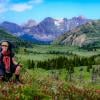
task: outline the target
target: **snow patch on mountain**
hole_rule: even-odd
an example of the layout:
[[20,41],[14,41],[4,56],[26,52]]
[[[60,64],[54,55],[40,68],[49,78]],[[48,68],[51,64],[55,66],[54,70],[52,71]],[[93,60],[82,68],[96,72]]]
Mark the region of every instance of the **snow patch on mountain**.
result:
[[58,19],[60,20],[55,19],[54,22],[55,25],[58,26],[60,26],[63,22],[64,24],[64,20],[62,19]]

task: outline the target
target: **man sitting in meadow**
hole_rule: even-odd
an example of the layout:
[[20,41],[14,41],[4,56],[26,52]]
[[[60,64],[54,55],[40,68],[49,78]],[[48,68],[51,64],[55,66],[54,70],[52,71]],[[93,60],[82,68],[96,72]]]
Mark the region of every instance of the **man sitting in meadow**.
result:
[[20,83],[20,82],[19,78],[21,65],[19,65],[16,61],[14,57],[14,53],[12,51],[12,44],[8,41],[2,41],[0,44],[0,50],[1,48],[0,53],[0,80],[8,82],[9,80],[10,82],[10,79],[13,75],[14,72],[15,76],[15,81],[16,83]]

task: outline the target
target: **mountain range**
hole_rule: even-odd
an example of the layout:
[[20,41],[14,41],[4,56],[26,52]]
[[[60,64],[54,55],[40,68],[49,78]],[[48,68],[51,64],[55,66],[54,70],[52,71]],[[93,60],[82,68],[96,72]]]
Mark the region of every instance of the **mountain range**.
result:
[[74,17],[70,19],[65,18],[61,19],[56,19],[49,17],[46,18],[42,21],[38,23],[34,20],[30,20],[21,25],[16,24],[16,23],[5,21],[0,24],[0,28],[4,29],[5,30],[13,35],[14,35],[23,39],[29,41],[36,43],[50,43],[60,36],[67,32],[71,31],[72,30],[81,25],[83,25],[90,21],[90,19],[87,19],[82,16],[77,16],[79,17]]
[[95,20],[91,21],[86,23],[86,24],[79,26],[72,30],[63,34],[60,36],[55,40],[54,40],[53,44],[57,44],[70,45],[74,45],[82,47],[84,46],[91,47],[89,46],[96,47],[100,47],[100,20]]

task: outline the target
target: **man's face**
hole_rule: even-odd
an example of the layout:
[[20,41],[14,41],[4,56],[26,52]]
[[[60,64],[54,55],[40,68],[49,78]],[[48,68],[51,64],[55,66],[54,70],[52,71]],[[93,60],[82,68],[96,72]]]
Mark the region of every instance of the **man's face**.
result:
[[8,42],[2,42],[1,45],[2,51],[7,51],[8,50],[8,46],[9,46]]

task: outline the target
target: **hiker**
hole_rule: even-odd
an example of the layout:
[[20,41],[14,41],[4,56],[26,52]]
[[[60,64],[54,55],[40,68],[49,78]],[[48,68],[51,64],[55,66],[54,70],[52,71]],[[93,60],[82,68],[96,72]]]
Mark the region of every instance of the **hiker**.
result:
[[14,57],[14,53],[12,51],[13,45],[8,41],[1,41],[0,46],[0,80],[4,81],[8,81],[6,82],[10,81],[10,79],[13,75],[14,72],[15,76],[15,82],[19,82],[20,84],[20,79],[19,78],[21,65],[19,65],[16,61]]

